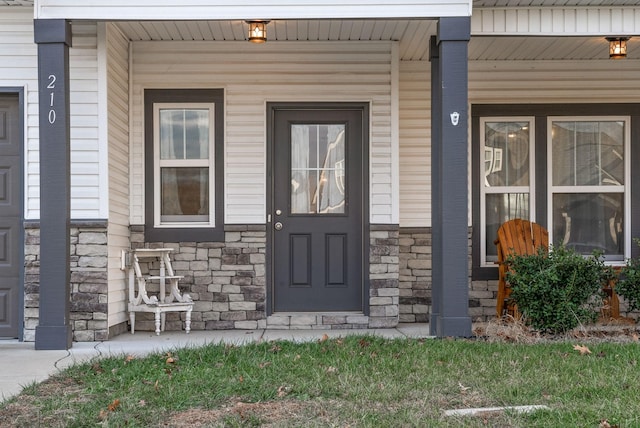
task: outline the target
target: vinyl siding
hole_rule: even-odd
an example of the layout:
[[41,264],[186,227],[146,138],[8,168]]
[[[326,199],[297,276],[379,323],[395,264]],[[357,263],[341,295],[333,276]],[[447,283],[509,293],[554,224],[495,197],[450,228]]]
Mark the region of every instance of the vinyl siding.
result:
[[133,48],[132,195],[132,224],[144,224],[143,105],[144,88],[224,88],[226,109],[225,128],[225,224],[266,223],[266,102],[271,101],[344,101],[371,102],[370,160],[371,170],[370,216],[373,223],[390,223],[392,219],[392,195],[391,94],[391,58],[392,44],[387,42],[303,43],[269,43],[257,46],[246,43],[184,42],[134,42]]
[[424,227],[430,225],[431,219],[431,169],[430,165],[431,159],[431,123],[430,118],[431,100],[430,63],[425,61],[400,61],[399,103],[399,126],[400,166],[399,170],[400,188],[400,226],[405,227]]
[[[637,73],[640,68],[640,60],[627,59],[623,61],[473,61],[469,63],[469,104],[480,103],[605,103],[640,102],[640,82],[637,78]],[[400,224],[404,227],[431,226],[430,187],[430,63],[425,61],[401,62],[400,69]]]
[[102,154],[106,151],[100,146],[107,143],[100,140],[99,111],[99,92],[97,42],[97,23],[81,23],[72,25],[73,39],[69,54],[70,104],[71,171],[71,219],[88,219],[105,218],[108,214],[101,208],[101,199],[107,196],[106,180],[101,180],[100,173],[103,163],[108,160]]
[[120,261],[121,251],[130,247],[129,238],[129,77],[129,42],[114,25],[106,24],[100,29],[105,41],[107,92],[108,130],[108,153],[109,213],[108,236],[109,245],[108,254],[108,327],[127,321],[126,304],[127,296],[125,272],[120,269]]
[[[99,145],[97,51],[96,24],[84,23],[72,26],[73,36],[73,46],[70,50],[71,175],[71,217],[75,219],[89,219],[104,218],[107,214],[100,208],[101,193],[106,195],[106,190],[100,185],[99,170],[101,163]],[[39,219],[39,194],[40,190],[39,161],[37,46],[33,41],[33,9],[26,7],[3,7],[0,16],[0,87],[24,87],[26,108],[25,132],[26,140],[25,219]]]
[[33,9],[29,7],[16,7],[1,7],[0,20],[0,87],[19,87],[24,88],[25,104],[25,157],[26,161],[25,170],[25,195],[26,199],[25,210],[25,218],[30,219],[37,219],[39,215],[38,209],[39,187],[38,126],[38,109],[37,72],[37,47],[33,41]]

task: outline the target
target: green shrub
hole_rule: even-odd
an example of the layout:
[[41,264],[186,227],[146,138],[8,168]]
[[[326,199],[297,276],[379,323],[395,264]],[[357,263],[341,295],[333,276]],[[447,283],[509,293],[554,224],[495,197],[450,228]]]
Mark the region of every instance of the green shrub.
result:
[[[628,303],[628,310],[629,312],[640,309],[640,258],[632,258],[627,260],[626,265],[621,270],[620,277],[615,286],[615,292],[624,298]],[[635,242],[640,245],[640,241],[636,239]]]
[[585,257],[571,249],[557,247],[548,253],[542,248],[535,255],[513,255],[508,257],[507,262],[510,268],[506,276],[512,290],[510,297],[517,305],[518,309],[533,328],[547,333],[562,333],[575,327],[580,323],[594,322],[597,317],[602,298],[602,287],[611,275],[611,269],[605,266],[598,254],[589,257]]

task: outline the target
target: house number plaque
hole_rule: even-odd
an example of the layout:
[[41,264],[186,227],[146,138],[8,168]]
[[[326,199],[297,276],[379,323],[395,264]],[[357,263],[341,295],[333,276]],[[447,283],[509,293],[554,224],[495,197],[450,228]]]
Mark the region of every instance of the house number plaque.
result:
[[54,100],[55,95],[54,92],[55,87],[57,78],[55,74],[50,74],[48,77],[48,83],[46,87],[49,91],[50,89],[49,96],[50,101],[49,105],[48,120],[50,124],[54,124],[56,121],[56,112]]

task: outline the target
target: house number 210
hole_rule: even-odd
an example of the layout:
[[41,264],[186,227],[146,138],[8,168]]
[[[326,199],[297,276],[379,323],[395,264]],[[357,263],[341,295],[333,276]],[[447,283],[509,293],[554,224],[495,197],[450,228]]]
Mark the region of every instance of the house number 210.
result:
[[51,90],[50,95],[50,109],[48,113],[48,120],[50,124],[54,124],[56,121],[56,111],[54,105],[54,93],[53,89],[55,89],[55,83],[57,79],[56,75],[52,74],[48,76],[49,82],[46,88]]

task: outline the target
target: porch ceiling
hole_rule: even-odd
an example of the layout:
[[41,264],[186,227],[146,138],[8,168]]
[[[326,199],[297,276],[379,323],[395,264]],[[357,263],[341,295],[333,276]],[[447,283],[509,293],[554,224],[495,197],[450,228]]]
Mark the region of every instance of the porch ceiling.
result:
[[578,6],[584,7],[589,6],[638,6],[638,0],[473,0],[472,6],[475,8],[478,7],[516,7],[520,6],[524,7],[551,6],[565,7]]
[[[429,60],[429,37],[437,33],[437,21],[433,20],[274,20],[268,26],[268,38],[270,42],[281,41],[399,41],[400,57],[404,61],[421,60]],[[554,60],[558,59],[585,60],[608,59],[608,46],[603,37],[518,37],[472,36],[469,47],[469,60]],[[129,21],[116,23],[131,41],[245,41],[248,30],[247,24],[242,21],[150,21],[138,22]],[[640,40],[632,38],[629,42],[629,58],[640,58]],[[477,3],[489,3],[526,2],[524,0],[476,0]],[[556,3],[566,3],[574,0],[557,0]],[[590,0],[592,2],[603,3],[607,0]],[[543,0],[526,0],[529,3]],[[617,0],[619,4],[627,0]],[[612,4],[615,0],[608,0]]]

